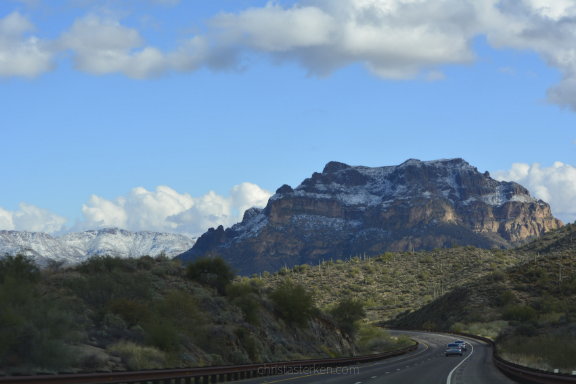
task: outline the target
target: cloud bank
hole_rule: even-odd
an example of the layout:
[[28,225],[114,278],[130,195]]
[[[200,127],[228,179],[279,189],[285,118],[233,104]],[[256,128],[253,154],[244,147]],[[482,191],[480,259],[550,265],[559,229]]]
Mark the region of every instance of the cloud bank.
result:
[[245,182],[230,189],[229,195],[225,197],[212,191],[198,198],[193,197],[187,193],[180,193],[167,186],[158,186],[155,191],[149,191],[141,187],[134,188],[128,194],[110,200],[94,195],[89,198],[87,203],[82,205],[83,220],[79,220],[70,228],[65,227],[67,219],[44,209],[24,203],[20,203],[20,210],[16,212],[8,211],[0,208],[0,229],[41,232],[57,235],[67,232],[74,232],[109,227],[117,227],[133,231],[152,231],[184,234],[190,237],[199,236],[209,228],[221,225],[228,227],[240,221],[245,211],[253,206],[264,207],[272,193],[254,184]]
[[46,209],[40,208],[36,206],[20,202],[18,211],[9,211],[0,207],[0,230],[23,230],[35,232],[40,232],[55,233],[61,230],[68,220],[67,218],[58,215]]
[[538,162],[531,165],[524,163],[514,163],[508,171],[499,170],[491,176],[500,181],[513,181],[525,187],[530,191],[532,195],[549,203],[553,214],[565,223],[576,221],[576,167],[556,161],[551,167],[543,167]]
[[[443,78],[441,71],[443,65],[472,63],[475,57],[471,41],[477,36],[484,35],[493,47],[537,52],[549,66],[556,68],[562,73],[562,80],[547,90],[548,102],[576,109],[576,4],[570,0],[303,0],[288,8],[272,1],[261,7],[252,7],[236,13],[220,13],[207,21],[208,31],[184,41],[173,51],[165,52],[147,44],[136,29],[124,26],[117,20],[90,15],[78,19],[55,40],[44,41],[32,35],[35,26],[25,17],[15,11],[0,20],[0,76],[17,76],[34,77],[54,68],[56,53],[70,52],[76,69],[87,73],[99,75],[120,73],[132,78],[143,79],[157,77],[172,71],[189,72],[205,67],[214,70],[234,70],[246,66],[244,59],[250,55],[267,55],[275,62],[297,62],[312,75],[325,76],[340,68],[355,63],[360,63],[376,76],[385,79],[411,79],[438,80]],[[157,0],[155,2],[176,5],[179,1]]]

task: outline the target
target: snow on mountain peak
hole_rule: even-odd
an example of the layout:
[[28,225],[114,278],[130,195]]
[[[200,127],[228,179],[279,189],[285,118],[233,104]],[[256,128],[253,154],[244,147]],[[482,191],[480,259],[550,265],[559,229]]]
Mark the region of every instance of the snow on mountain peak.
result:
[[173,257],[191,248],[195,244],[195,239],[191,239],[183,235],[145,231],[133,232],[117,228],[104,228],[104,229],[70,233],[55,238],[45,233],[21,231],[0,231],[0,254],[21,252],[34,257],[41,262],[47,259],[63,260],[69,263],[77,263],[93,255],[107,255],[123,257],[137,257],[145,255],[155,256],[164,251],[168,257]]

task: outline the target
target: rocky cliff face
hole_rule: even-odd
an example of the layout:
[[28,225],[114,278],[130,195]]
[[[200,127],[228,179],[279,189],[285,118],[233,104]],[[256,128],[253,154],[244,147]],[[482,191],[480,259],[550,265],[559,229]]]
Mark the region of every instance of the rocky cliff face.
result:
[[331,162],[326,165],[322,173],[315,173],[294,190],[287,184],[278,189],[264,209],[253,208],[245,212],[243,221],[225,230],[222,226],[210,230],[200,237],[192,249],[178,256],[186,261],[202,255],[209,251],[218,253],[238,268],[240,273],[248,274],[265,270],[273,271],[287,265],[316,263],[320,260],[345,258],[359,253],[376,254],[386,251],[404,251],[447,247],[455,243],[480,247],[508,247],[520,244],[551,229],[561,227],[563,223],[553,217],[548,204],[532,197],[524,187],[512,182],[499,182],[491,178],[488,172],[482,173],[462,159],[454,159],[431,161],[409,160],[400,165],[374,168]]

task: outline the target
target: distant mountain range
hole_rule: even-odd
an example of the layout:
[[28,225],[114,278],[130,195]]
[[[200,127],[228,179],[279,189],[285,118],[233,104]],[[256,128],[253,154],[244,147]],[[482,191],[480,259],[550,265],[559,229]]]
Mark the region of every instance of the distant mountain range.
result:
[[45,264],[49,259],[56,260],[63,260],[69,263],[81,262],[91,255],[108,255],[124,257],[137,257],[145,255],[155,256],[164,251],[168,257],[173,257],[191,248],[195,244],[195,239],[191,239],[183,235],[143,231],[133,232],[116,228],[108,228],[81,232],[71,233],[57,237],[53,237],[45,233],[36,232],[0,230],[0,256],[6,253],[13,254],[21,252],[34,257],[41,264]]
[[506,248],[521,244],[563,224],[553,217],[548,204],[531,196],[528,190],[515,182],[500,182],[491,178],[488,172],[482,173],[461,158],[430,161],[408,160],[400,165],[379,167],[351,166],[337,162],[329,162],[321,173],[315,173],[304,181],[295,189],[287,185],[280,187],[264,209],[252,208],[246,211],[242,222],[228,228],[211,228],[198,239],[193,248],[178,257],[185,261],[192,260],[209,252],[220,254],[243,274],[277,270],[286,265],[316,264],[323,259],[342,259],[359,254],[373,255],[388,251],[397,252],[448,247],[455,243],[485,248],[498,247]]

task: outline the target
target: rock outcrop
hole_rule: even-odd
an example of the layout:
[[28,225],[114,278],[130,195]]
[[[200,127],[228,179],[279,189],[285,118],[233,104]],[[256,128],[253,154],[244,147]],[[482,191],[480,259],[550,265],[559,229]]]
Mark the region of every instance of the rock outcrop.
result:
[[562,222],[554,218],[547,203],[531,197],[528,190],[515,182],[500,182],[491,178],[488,172],[482,173],[461,158],[432,161],[409,160],[398,166],[375,167],[351,166],[337,162],[329,162],[321,173],[315,173],[294,189],[287,185],[280,187],[264,209],[252,208],[246,211],[241,222],[226,230],[221,226],[202,235],[192,249],[179,256],[185,262],[210,252],[216,252],[239,269],[242,274],[276,270],[285,265],[314,264],[320,260],[347,258],[351,255],[366,253],[372,255],[387,251],[395,252],[448,247],[455,243],[480,247],[509,247],[522,244],[548,230],[562,226]]

